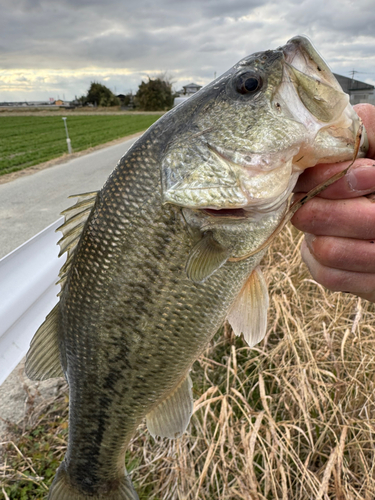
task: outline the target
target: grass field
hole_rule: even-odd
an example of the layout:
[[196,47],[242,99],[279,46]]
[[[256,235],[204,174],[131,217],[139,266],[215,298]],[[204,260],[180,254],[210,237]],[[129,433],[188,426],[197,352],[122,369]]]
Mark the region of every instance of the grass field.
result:
[[[23,169],[63,155],[67,153],[67,147],[64,123],[61,116],[0,116],[0,175]],[[160,117],[157,115],[135,115],[75,116],[69,116],[67,123],[73,151],[78,152],[118,138],[133,134],[146,129]]]
[[[302,235],[293,229],[287,228],[275,242],[262,263],[269,286],[270,300],[267,335],[260,344],[251,349],[227,327],[217,335],[197,362],[193,366],[192,375],[195,402],[194,413],[187,432],[179,440],[153,439],[142,424],[127,450],[126,464],[141,500],[375,500],[375,330],[374,321],[375,305],[347,294],[328,292],[314,282],[301,262],[299,250]],[[56,399],[34,408],[30,405],[26,420],[12,429],[3,463],[0,467],[0,499],[2,491],[5,500],[43,500],[66,449],[68,401],[66,392],[62,391]]]

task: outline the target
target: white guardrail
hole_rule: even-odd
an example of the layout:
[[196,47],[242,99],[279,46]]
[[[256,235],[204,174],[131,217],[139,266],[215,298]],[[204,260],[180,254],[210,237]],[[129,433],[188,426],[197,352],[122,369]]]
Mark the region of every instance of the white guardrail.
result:
[[51,309],[58,301],[57,295],[61,286],[55,285],[59,271],[66,259],[66,254],[58,259],[59,248],[56,244],[63,234],[55,231],[65,219],[61,218],[0,260],[0,386],[7,377],[27,353],[32,337]]

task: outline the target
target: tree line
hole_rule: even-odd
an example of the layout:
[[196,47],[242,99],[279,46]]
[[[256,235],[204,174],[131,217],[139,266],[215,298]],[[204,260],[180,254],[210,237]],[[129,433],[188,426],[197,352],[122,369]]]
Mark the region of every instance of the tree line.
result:
[[142,82],[139,86],[137,93],[135,95],[131,94],[116,96],[109,88],[102,84],[97,82],[92,82],[86,96],[85,94],[76,100],[82,105],[89,105],[109,107],[122,105],[127,106],[131,105],[137,109],[144,111],[164,111],[169,109],[173,106],[174,96],[172,90],[172,82],[165,78],[160,77],[153,79],[149,78],[147,82]]

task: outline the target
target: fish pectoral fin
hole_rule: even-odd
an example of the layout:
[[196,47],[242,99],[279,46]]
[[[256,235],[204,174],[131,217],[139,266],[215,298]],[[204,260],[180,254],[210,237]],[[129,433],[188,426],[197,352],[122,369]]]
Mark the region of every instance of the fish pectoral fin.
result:
[[224,247],[214,239],[212,233],[208,232],[204,236],[193,248],[189,255],[185,269],[187,275],[189,279],[196,283],[202,283],[222,266],[228,259],[230,255],[230,250]]
[[190,421],[193,410],[192,381],[188,374],[177,388],[153,410],[146,416],[146,421],[148,430],[153,437],[157,436],[170,438],[173,439],[181,436],[185,431]]
[[58,333],[58,306],[57,304],[47,316],[46,319],[36,332],[31,342],[29,350],[26,356],[26,361],[25,370],[28,377],[32,380],[42,380],[59,377],[65,377],[61,366]]
[[227,319],[236,335],[243,334],[245,340],[250,347],[252,347],[261,341],[265,337],[267,326],[267,313],[269,302],[268,292],[266,283],[259,266],[252,271],[252,273],[234,302],[228,314]]

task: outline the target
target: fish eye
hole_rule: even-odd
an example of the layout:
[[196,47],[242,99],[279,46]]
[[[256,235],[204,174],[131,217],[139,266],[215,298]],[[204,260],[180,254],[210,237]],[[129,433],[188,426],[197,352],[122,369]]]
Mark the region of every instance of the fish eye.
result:
[[253,94],[261,88],[263,83],[260,76],[252,73],[244,73],[237,78],[236,85],[236,91],[242,94]]

